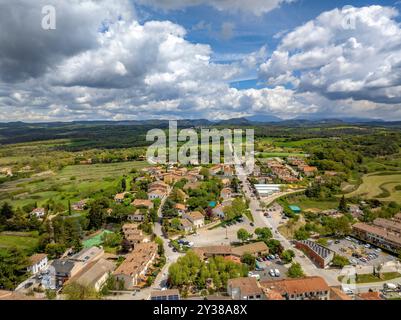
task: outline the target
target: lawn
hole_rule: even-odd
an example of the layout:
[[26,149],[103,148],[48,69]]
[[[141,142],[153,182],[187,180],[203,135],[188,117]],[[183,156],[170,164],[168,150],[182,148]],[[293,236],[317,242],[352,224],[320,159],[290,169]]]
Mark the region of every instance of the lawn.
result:
[[348,194],[347,193],[347,197],[360,196],[367,198],[374,198],[385,201],[395,201],[401,204],[401,190],[395,190],[396,186],[400,184],[401,178],[401,172],[377,172],[362,176],[362,184],[354,191]]
[[84,241],[83,242],[83,246],[84,248],[88,248],[93,246],[97,246],[101,245],[103,241],[102,240],[103,235],[111,233],[114,233],[112,232],[107,230],[103,230],[103,231],[91,237]]
[[[358,284],[368,283],[381,282],[392,280],[401,277],[401,274],[397,272],[390,272],[386,273],[382,273],[382,279],[377,276],[372,274],[366,274],[358,275],[356,282]],[[344,278],[344,276],[341,276],[337,278],[339,279],[337,280],[342,281]],[[351,282],[348,279],[347,283]]]
[[335,209],[337,208],[339,204],[339,200],[317,200],[308,198],[305,196],[295,196],[287,199],[287,202],[292,205],[295,205],[301,208],[302,211],[321,211],[331,209]]
[[38,236],[37,232],[2,232],[0,235],[0,249],[16,247],[24,251],[28,254],[31,254],[37,246],[39,242]]

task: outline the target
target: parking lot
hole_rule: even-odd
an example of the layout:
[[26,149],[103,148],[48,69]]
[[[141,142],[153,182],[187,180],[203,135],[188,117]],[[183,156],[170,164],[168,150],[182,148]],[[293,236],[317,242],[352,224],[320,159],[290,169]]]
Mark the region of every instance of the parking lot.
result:
[[280,259],[276,259],[276,258],[268,260],[266,259],[265,258],[263,262],[259,257],[259,261],[257,263],[257,267],[255,271],[252,271],[253,274],[257,274],[260,276],[260,280],[278,280],[282,279],[287,278],[287,270],[288,270],[283,264]]
[[228,245],[233,242],[238,242],[237,235],[237,231],[242,228],[246,229],[249,232],[253,233],[255,228],[251,226],[248,219],[244,218],[243,222],[236,222],[229,225],[225,227],[218,227],[211,230],[206,229],[199,230],[197,234],[189,235],[184,237],[191,242],[193,242],[195,247],[215,245]]
[[333,241],[328,247],[335,252],[340,255],[347,257],[353,265],[371,266],[374,265],[382,264],[387,262],[396,260],[396,257],[384,252],[380,249],[364,243],[360,241],[353,238],[347,237],[346,239]]

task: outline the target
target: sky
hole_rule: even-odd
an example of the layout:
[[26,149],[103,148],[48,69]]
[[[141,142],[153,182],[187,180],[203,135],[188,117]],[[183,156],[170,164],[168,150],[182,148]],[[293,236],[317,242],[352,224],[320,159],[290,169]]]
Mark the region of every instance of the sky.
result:
[[[197,119],[202,118],[213,120],[252,116],[275,116],[283,119],[304,118],[366,118],[390,120],[401,120],[401,1],[385,1],[257,0],[13,0],[0,0],[0,122],[20,121],[39,122],[85,120]],[[49,17],[43,7],[51,5],[55,10],[55,29],[43,29],[42,22]]]

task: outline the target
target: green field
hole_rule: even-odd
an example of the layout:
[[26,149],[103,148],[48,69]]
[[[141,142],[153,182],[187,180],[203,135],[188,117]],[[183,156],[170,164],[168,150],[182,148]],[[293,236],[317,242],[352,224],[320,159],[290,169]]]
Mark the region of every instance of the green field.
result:
[[401,172],[377,172],[370,174],[364,175],[362,178],[362,184],[354,191],[346,195],[348,197],[361,196],[369,199],[374,198],[385,201],[395,201],[401,203],[401,190],[395,190],[396,186],[401,184]]
[[20,207],[32,202],[36,202],[40,205],[51,198],[56,201],[69,200],[75,201],[86,197],[95,192],[116,186],[120,181],[123,175],[127,174],[134,168],[139,169],[148,166],[146,162],[137,161],[133,162],[126,162],[106,164],[80,165],[67,166],[58,173],[48,172],[42,175],[37,175],[30,178],[22,179],[5,183],[0,186],[1,200],[8,200],[13,206]]
[[37,246],[39,241],[37,232],[2,232],[0,235],[0,250],[9,248],[16,247],[24,251],[29,254],[33,252],[33,251]]

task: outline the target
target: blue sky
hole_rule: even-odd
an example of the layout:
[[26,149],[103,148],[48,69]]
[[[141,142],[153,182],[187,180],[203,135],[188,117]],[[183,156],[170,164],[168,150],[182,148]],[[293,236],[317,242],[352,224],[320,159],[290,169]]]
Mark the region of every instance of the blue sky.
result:
[[[313,19],[323,12],[350,5],[360,7],[378,4],[385,6],[391,6],[401,8],[401,2],[394,0],[375,1],[359,0],[354,1],[340,0],[323,1],[319,0],[299,0],[289,3],[284,3],[279,7],[258,17],[251,13],[220,11],[209,5],[199,5],[191,7],[167,10],[139,4],[134,0],[133,2],[137,9],[139,18],[143,22],[151,20],[168,20],[185,27],[187,32],[186,39],[191,42],[209,44],[213,50],[213,61],[221,63],[230,63],[244,55],[254,52],[265,46],[267,50],[267,54],[272,53],[280,41],[279,35],[290,31],[308,21]],[[237,89],[259,88],[267,86],[258,80],[255,72],[251,72],[243,79],[236,79],[229,84]],[[222,33],[222,24],[228,24],[232,26],[232,34],[225,37]]]
[[[360,0],[356,1],[282,0],[34,0],[1,1],[3,7],[0,13],[0,121],[132,120],[151,119],[222,119],[252,116],[276,116],[284,119],[303,118],[379,118],[389,120],[401,120],[401,28],[400,19],[401,1]],[[57,29],[47,31],[41,27],[42,7],[48,5],[54,6],[57,16]],[[349,25],[344,24],[350,19],[354,22]]]

